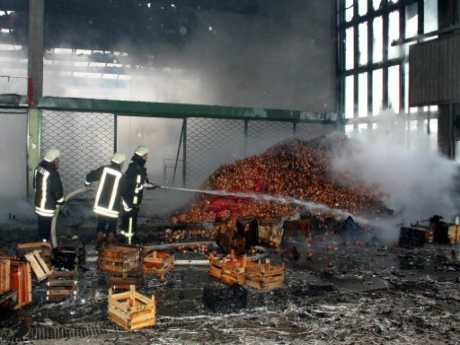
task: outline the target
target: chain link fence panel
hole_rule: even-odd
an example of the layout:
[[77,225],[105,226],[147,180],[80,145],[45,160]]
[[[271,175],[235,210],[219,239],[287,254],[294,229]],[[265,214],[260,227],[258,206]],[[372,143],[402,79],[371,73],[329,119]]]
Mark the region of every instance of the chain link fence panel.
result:
[[244,121],[240,120],[229,120],[193,118],[187,120],[186,168],[187,186],[192,187],[198,187],[204,183],[209,175],[218,167],[226,162],[231,162],[244,157],[245,142],[244,127]]
[[291,122],[269,121],[255,121],[235,120],[201,119],[196,118],[188,120],[187,131],[186,173],[187,177],[187,187],[200,187],[214,171],[223,164],[230,163],[248,156],[261,153],[270,147],[281,142],[294,138],[307,140],[330,133],[336,129],[335,125],[301,123],[295,125]]
[[62,111],[44,111],[43,114],[41,148],[43,156],[49,148],[55,147],[61,150],[61,155],[60,174],[64,186],[65,194],[82,187],[87,173],[91,170],[109,162],[114,151],[115,135],[115,122],[114,115],[109,113],[85,113]]

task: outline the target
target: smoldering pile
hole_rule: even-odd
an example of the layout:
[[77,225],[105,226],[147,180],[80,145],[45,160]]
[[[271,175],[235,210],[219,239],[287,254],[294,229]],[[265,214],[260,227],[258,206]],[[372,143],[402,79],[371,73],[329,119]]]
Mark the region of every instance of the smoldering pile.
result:
[[[311,141],[291,140],[275,145],[259,155],[255,155],[231,164],[224,165],[215,171],[209,178],[205,185],[205,189],[232,192],[257,193],[289,197],[325,205],[332,209],[339,209],[347,211],[352,214],[383,215],[389,212],[383,201],[385,197],[376,186],[370,186],[355,180],[343,173],[337,174],[333,168],[333,160],[338,149],[346,147],[347,137],[336,135],[331,137],[322,137]],[[189,210],[177,214],[171,219],[172,223],[211,223],[244,217],[251,217],[261,219],[290,217],[303,212],[302,207],[286,203],[270,202],[233,197],[201,195],[192,204]]]

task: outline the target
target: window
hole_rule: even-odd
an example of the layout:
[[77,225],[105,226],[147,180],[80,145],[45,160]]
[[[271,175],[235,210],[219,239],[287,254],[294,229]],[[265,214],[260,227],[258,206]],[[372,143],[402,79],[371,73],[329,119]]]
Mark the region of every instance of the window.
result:
[[382,4],[383,0],[372,0],[374,10],[378,10]]
[[424,33],[426,33],[438,30],[438,0],[424,0]]
[[373,81],[372,90],[373,95],[372,100],[372,112],[374,116],[379,114],[382,110],[383,106],[383,71],[382,69],[378,69],[373,71],[373,78],[372,83]]
[[399,20],[400,16],[399,15],[399,11],[394,11],[389,14],[389,20],[388,45],[388,58],[391,59],[398,58],[400,54],[399,55],[400,46],[392,46],[392,42],[399,40],[400,36],[400,25]]
[[392,66],[388,69],[388,107],[396,113],[400,113],[400,65]]
[[354,117],[354,76],[349,76],[346,78],[345,87],[345,119],[349,119]]
[[[405,38],[410,38],[414,37],[418,35],[418,7],[417,3],[405,7],[407,8],[406,9],[405,14]],[[415,44],[415,42],[411,42],[410,44],[405,44],[404,47],[406,56],[409,52],[409,46]]]
[[347,22],[351,21],[353,19],[354,15],[354,6],[353,4],[354,0],[346,0],[345,3],[345,18]]
[[361,16],[365,15],[367,13],[368,9],[368,0],[358,0],[358,14]]
[[362,65],[366,65],[368,62],[368,32],[367,23],[363,23],[359,25],[359,64]]
[[358,98],[359,98],[358,103],[358,113],[359,117],[367,117],[368,115],[368,74],[366,73],[361,73],[360,75],[359,73],[358,86],[359,91]]
[[[406,129],[414,128],[409,126],[411,120],[420,121],[414,116],[420,116],[424,119],[430,118],[430,112],[437,112],[435,107],[415,108],[409,108],[409,87],[408,44],[392,46],[393,41],[399,41],[405,38],[412,38],[424,32],[431,32],[438,28],[438,0],[342,0],[340,18],[346,18],[345,22],[339,21],[339,30],[340,38],[343,43],[340,53],[344,58],[343,64],[340,69],[342,103],[340,108],[341,112],[346,119],[353,119],[353,123],[347,123],[347,133],[357,133],[367,129],[376,128],[377,119],[372,120],[367,117],[377,116],[387,109],[402,115],[411,114],[410,118],[402,117],[403,121],[395,125],[399,126],[403,123],[407,123]],[[435,121],[430,119],[431,127],[436,126]],[[417,131],[421,131],[423,127],[418,126]],[[418,12],[422,7],[423,13]]]
[[381,62],[383,58],[383,20],[381,16],[376,18],[373,21],[373,62],[376,63]]
[[355,28],[351,27],[346,30],[346,39],[345,46],[346,54],[345,58],[346,62],[346,69],[349,70],[354,68],[354,29]]

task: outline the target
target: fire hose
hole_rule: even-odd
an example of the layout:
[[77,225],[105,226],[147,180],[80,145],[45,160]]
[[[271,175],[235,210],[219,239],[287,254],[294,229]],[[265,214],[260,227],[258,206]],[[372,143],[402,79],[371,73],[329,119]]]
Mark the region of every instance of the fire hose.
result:
[[[53,248],[54,248],[58,247],[56,230],[57,220],[61,210],[61,206],[57,206],[56,212],[52,220],[51,229],[51,243]],[[92,190],[86,187],[85,187],[76,190],[70,193],[64,197],[64,202],[66,203],[78,195],[85,193]]]

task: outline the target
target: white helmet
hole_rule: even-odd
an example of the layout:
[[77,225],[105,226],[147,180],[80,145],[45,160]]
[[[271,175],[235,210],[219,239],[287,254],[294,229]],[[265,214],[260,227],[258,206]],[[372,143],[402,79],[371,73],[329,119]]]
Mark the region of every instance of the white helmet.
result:
[[44,160],[48,162],[52,162],[59,158],[60,154],[60,152],[59,150],[55,148],[50,148],[46,153]]
[[126,155],[123,153],[115,153],[112,158],[111,161],[115,163],[120,165],[124,163],[126,159]]
[[135,151],[135,154],[142,157],[149,153],[149,149],[145,146],[143,145],[141,145],[137,147]]

